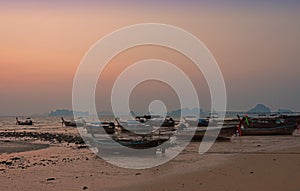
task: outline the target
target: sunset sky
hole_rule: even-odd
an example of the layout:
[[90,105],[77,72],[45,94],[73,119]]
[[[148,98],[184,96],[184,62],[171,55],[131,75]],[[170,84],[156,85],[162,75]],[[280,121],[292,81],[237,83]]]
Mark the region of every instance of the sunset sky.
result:
[[[137,1],[83,1],[78,0],[72,1],[63,0],[59,1],[4,1],[0,0],[0,22],[1,26],[0,39],[0,115],[19,115],[43,113],[60,108],[72,109],[72,91],[73,79],[77,68],[86,52],[94,43],[105,35],[122,27],[139,23],[164,23],[180,27],[196,36],[205,44],[215,57],[222,71],[226,84],[228,100],[228,110],[240,111],[249,109],[258,103],[263,103],[275,110],[279,108],[287,108],[296,111],[300,111],[300,88],[299,84],[300,68],[300,1],[233,1],[170,1],[157,2]],[[97,103],[99,111],[109,110],[109,91],[118,74],[128,66],[142,59],[157,58],[167,60],[179,66],[189,75],[197,89],[203,107],[208,110],[210,98],[206,83],[199,71],[195,71],[189,60],[175,52],[161,47],[148,46],[128,50],[113,59],[100,78],[97,91]],[[171,109],[176,109],[178,101],[172,90],[161,84],[155,82],[142,85],[133,92],[136,102],[132,104],[138,109],[144,108],[143,103],[153,99],[157,99],[157,91],[162,92],[160,98],[167,101]]]

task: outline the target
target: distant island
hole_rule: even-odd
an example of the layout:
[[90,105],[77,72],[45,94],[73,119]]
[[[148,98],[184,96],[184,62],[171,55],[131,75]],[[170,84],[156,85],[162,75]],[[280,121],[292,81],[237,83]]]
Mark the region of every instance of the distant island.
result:
[[[266,114],[277,113],[282,114],[289,113],[293,113],[293,111],[289,109],[279,109],[276,111],[272,112],[270,108],[263,104],[257,104],[257,105],[249,110],[244,112],[239,112],[229,111],[225,112],[230,116],[234,116],[239,113],[252,114]],[[181,115],[186,116],[190,115],[191,116],[198,116],[200,113],[200,116],[205,117],[209,115],[209,111],[204,110],[201,108],[191,108],[193,109],[187,108],[182,108],[184,109],[179,109],[167,112],[167,115],[174,117],[180,117]],[[53,117],[62,116],[73,116],[73,112],[72,110],[64,109],[58,109],[54,111],[52,111],[48,114],[45,116],[55,116]],[[97,114],[100,116],[114,116],[113,112],[109,111],[102,111]],[[89,116],[89,112],[75,111],[74,113],[78,116]],[[135,113],[135,115],[143,115],[146,113]],[[226,113],[223,111],[215,111],[217,112]]]
[[50,116],[73,116],[73,114],[77,115],[78,116],[88,116],[89,114],[89,112],[74,111],[74,113],[72,110],[62,109],[58,109],[54,111],[52,111],[47,115]]
[[279,109],[276,111],[272,112],[271,109],[263,104],[257,104],[256,106],[248,111],[248,113],[261,113],[265,114],[276,113],[282,114],[287,113],[293,113],[293,111],[289,109]]
[[268,107],[262,104],[257,104],[256,106],[248,111],[248,113],[262,113],[267,114],[271,113],[271,109]]
[[[236,116],[236,114],[264,114],[268,115],[272,113],[276,113],[282,114],[293,113],[293,111],[289,109],[279,109],[276,111],[274,111],[272,112],[270,108],[265,105],[260,103],[261,104],[258,104],[254,107],[245,112],[229,111],[226,112],[222,111],[215,111],[225,114],[225,112],[227,116]],[[200,116],[205,117],[209,115],[209,111],[206,111],[202,109],[198,108],[188,109],[190,108],[183,108],[185,109],[180,109],[168,112],[168,115],[175,117],[180,117],[182,111],[183,116],[192,115],[194,116],[200,114]]]
[[279,109],[278,108],[277,113],[293,113],[293,111],[289,109]]

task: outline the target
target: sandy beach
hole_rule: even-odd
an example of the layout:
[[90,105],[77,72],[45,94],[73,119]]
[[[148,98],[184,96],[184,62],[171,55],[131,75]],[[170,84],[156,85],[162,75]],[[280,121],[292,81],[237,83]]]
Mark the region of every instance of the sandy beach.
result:
[[1,42],[0,53],[0,191],[222,191],[300,191],[300,90],[299,86],[300,66],[300,0],[274,1],[221,1],[198,0],[182,1],[153,1],[141,0],[125,1],[79,0],[41,1],[1,0],[0,4]]
[[[89,149],[82,144],[72,142],[43,140],[39,138],[21,137],[1,137],[0,172],[0,190],[110,190],[114,191],[125,190],[146,190],[150,191],[163,190],[252,190],[282,190],[295,191],[300,188],[298,177],[300,170],[300,132],[295,132],[293,136],[245,137],[233,137],[231,141],[221,142],[216,142],[210,150],[202,156],[197,153],[200,142],[192,142],[179,156],[165,164],[153,168],[141,170],[124,169],[112,165],[99,158]],[[76,128],[61,127],[57,122],[29,127],[17,127],[2,125],[1,132],[8,132],[14,129],[18,132],[26,131],[33,132],[57,132],[74,136],[79,135]]]

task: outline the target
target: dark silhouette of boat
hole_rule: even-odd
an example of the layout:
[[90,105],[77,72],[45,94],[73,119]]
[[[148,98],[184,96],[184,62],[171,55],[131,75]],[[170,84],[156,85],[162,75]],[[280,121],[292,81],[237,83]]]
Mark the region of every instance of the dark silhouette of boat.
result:
[[241,131],[242,136],[251,135],[292,135],[295,130],[297,126],[294,122],[293,124],[288,124],[280,126],[275,127],[263,128],[242,128]]
[[115,119],[118,125],[119,130],[120,128],[121,133],[131,134],[135,135],[136,134],[151,134],[153,131],[153,127],[145,123],[142,123],[134,119],[134,120],[121,121],[119,118],[117,118]]
[[[172,135],[168,133],[156,132],[154,128],[146,123],[142,123],[135,119],[133,120],[122,121],[116,117],[117,126],[114,128],[119,129],[115,134],[109,136],[113,139],[103,139],[103,137],[99,136],[94,139],[97,145],[98,150],[104,154],[117,152],[120,153],[129,154],[126,152],[133,153],[137,154],[135,150],[147,149],[147,153],[151,153],[152,154],[158,150],[164,153],[167,146],[171,146],[168,144],[162,144],[171,139]],[[128,149],[124,149],[125,146]]]
[[[233,135],[235,135],[237,130],[237,126],[235,124],[234,126],[230,126],[224,127],[221,128],[218,135],[217,134],[217,139],[231,139]],[[204,135],[205,135],[206,131],[215,131],[215,129],[210,129],[206,130],[196,130],[195,135],[194,135],[192,140],[199,140],[203,139]]]
[[239,132],[242,136],[251,135],[292,135],[296,129],[298,125],[298,123],[295,118],[291,119],[285,118],[281,116],[279,117],[265,117],[251,118],[247,116],[244,116],[241,120],[239,116],[238,116],[240,120],[239,131]]
[[216,135],[216,138],[220,140],[229,140],[233,137],[232,136],[236,134],[237,130],[237,125],[235,124],[230,124],[230,125],[206,127],[187,127],[184,125],[180,126],[180,127],[177,131],[176,137],[177,136],[183,138],[192,137],[192,141],[201,141],[204,137],[207,132],[207,136]]
[[113,138],[114,141],[108,140],[98,140],[98,143],[100,143],[108,147],[106,148],[110,148],[121,145],[129,148],[136,149],[146,149],[156,147],[167,141],[169,139],[165,138],[147,139],[142,139],[124,138]]
[[171,144],[162,144],[169,140],[169,138],[163,137],[165,138],[159,137],[143,137],[133,136],[125,137],[115,136],[117,137],[112,137],[113,139],[112,140],[106,139],[101,139],[96,141],[97,146],[99,154],[112,154],[116,152],[124,154],[134,154],[132,153],[139,154],[135,152],[143,149],[143,153],[156,154],[157,150],[160,150],[163,154],[167,148],[171,146]]
[[175,127],[175,120],[170,116],[166,116],[164,119],[162,116],[156,115],[145,115],[143,116],[136,116],[135,119],[141,123],[145,123],[151,125],[151,126],[168,127]]
[[114,134],[116,131],[116,127],[114,122],[106,121],[102,122],[100,122],[94,123],[86,124],[85,128],[86,128],[88,134],[92,134],[93,137],[94,135],[95,134],[102,134],[106,132],[108,134]]
[[217,113],[213,112],[214,113],[209,113],[209,115],[207,117],[203,118],[198,118],[195,116],[186,116],[182,118],[191,126],[194,127],[208,127],[209,125],[212,126],[217,126],[219,122],[226,124],[230,124],[228,123],[234,124],[238,124],[239,122],[240,121],[236,118],[223,118],[225,119],[219,118],[219,117]]
[[62,121],[62,125],[64,125],[70,127],[84,127],[85,125],[85,121],[84,119],[80,119],[68,121],[64,120],[63,116],[62,118],[61,116]]
[[21,121],[17,118],[19,117],[16,117],[16,124],[19,125],[26,125],[30,126],[33,125],[33,122],[31,118],[26,118],[26,120],[25,121]]
[[293,122],[297,123],[297,128],[300,128],[300,115],[280,115],[279,118],[284,119],[284,120],[289,122]]
[[184,120],[189,126],[196,127],[198,126],[198,121],[200,119],[196,116],[184,116],[183,118]]

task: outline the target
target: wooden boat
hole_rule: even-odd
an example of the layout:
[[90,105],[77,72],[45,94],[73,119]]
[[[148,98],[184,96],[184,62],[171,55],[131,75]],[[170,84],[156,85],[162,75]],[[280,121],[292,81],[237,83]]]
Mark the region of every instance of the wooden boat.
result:
[[164,119],[162,116],[156,115],[145,115],[143,116],[136,116],[135,119],[141,123],[145,123],[152,126],[167,127],[175,127],[175,121],[172,117],[168,116],[167,115]]
[[[145,138],[139,138],[131,136],[132,137],[113,137],[113,140],[104,139],[95,141],[98,149],[99,154],[111,154],[116,152],[124,154],[133,154],[131,153],[139,154],[135,152],[138,150],[144,150],[143,153],[147,153],[156,154],[156,150],[161,150],[162,153],[165,153],[166,148],[172,145],[168,144],[162,144],[169,140],[168,138],[151,137]],[[123,147],[127,147],[127,149],[125,148]]]
[[198,126],[198,119],[200,119],[196,116],[184,116],[183,118],[184,120],[189,126],[196,127]]
[[127,138],[115,138],[114,141],[110,140],[98,140],[97,142],[104,145],[107,148],[112,148],[121,145],[129,148],[138,149],[144,149],[156,147],[167,141],[169,139],[164,138],[156,139],[141,139],[139,140]]
[[234,125],[235,125],[239,124],[239,120],[236,118],[225,118],[221,120],[220,118],[216,118],[208,116],[209,117],[203,118],[199,118],[193,117],[187,116],[189,117],[183,117],[183,119],[190,125],[188,126],[195,127],[208,127],[208,125],[212,126],[216,126],[221,124]]
[[197,126],[200,127],[208,127],[209,124],[213,125],[217,125],[218,121],[217,123],[217,120],[219,117],[218,113],[217,113],[213,111],[214,112],[209,113],[209,115],[205,118],[200,118],[199,117]]
[[208,127],[208,126],[210,123],[217,124],[217,123],[215,119],[205,118],[199,118],[198,121],[197,127]]
[[65,121],[63,117],[61,117],[62,121],[62,125],[68,126],[71,127],[84,127],[85,125],[85,121],[84,119],[80,119],[68,121]]
[[26,118],[26,120],[24,121],[19,121],[18,117],[16,117],[16,124],[19,125],[26,125],[30,126],[33,125],[33,120],[32,122],[31,118]]
[[114,134],[116,130],[116,127],[114,122],[107,121],[103,121],[105,122],[102,122],[86,124],[85,128],[86,128],[88,134],[93,134],[91,135],[98,134],[102,134],[106,132],[108,134]]
[[118,119],[116,119],[118,125],[117,126],[118,129],[120,129],[120,133],[129,135],[134,136],[136,135],[149,136],[163,135],[172,136],[176,130],[175,127],[159,126],[154,125],[156,124],[150,123],[140,123],[139,121],[133,120],[122,121]]
[[[228,125],[224,126],[219,126],[202,128],[196,127],[198,128],[190,128],[190,127],[178,129],[176,136],[181,137],[179,138],[192,137],[193,142],[194,141],[201,141],[203,138],[206,132],[208,132],[208,134],[217,135],[217,139],[226,139],[230,140],[233,135],[236,134],[237,130],[237,125]],[[219,133],[216,132],[219,131]]]
[[[219,132],[217,139],[231,139],[231,138],[235,133],[236,135],[237,127],[238,126],[233,125],[235,126],[222,127]],[[193,135],[193,140],[201,140],[204,136],[204,135],[206,132],[206,130],[197,130],[195,133],[194,137]],[[208,129],[208,131],[216,131],[216,129]]]
[[246,128],[271,128],[276,127],[282,125],[284,125],[285,121],[284,119],[274,116],[267,117],[265,116],[255,117],[251,118],[246,115],[241,119],[238,115],[238,117],[242,123],[240,124]]
[[287,120],[281,117],[267,117],[249,118],[248,116],[244,116],[241,120],[241,122],[239,126],[239,131],[242,136],[251,135],[292,135],[298,125],[298,123],[293,120]]
[[300,128],[300,115],[281,115],[278,117],[284,119],[284,120],[289,122],[293,122],[297,123],[297,128]]
[[206,127],[210,124],[208,123],[215,123],[215,119],[213,118],[208,117],[204,118],[199,118],[188,116],[182,118],[191,126],[194,127]]
[[241,134],[242,136],[253,135],[292,135],[296,128],[297,128],[297,124],[293,123],[288,123],[290,124],[287,124],[275,127],[259,128],[241,128]]
[[121,120],[117,118],[115,119],[118,125],[118,127],[121,131],[121,133],[142,134],[151,134],[153,131],[153,127],[149,125],[144,123],[140,123],[139,121],[133,120],[121,121]]

